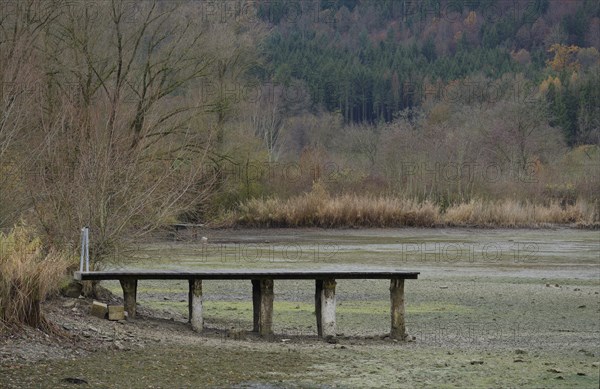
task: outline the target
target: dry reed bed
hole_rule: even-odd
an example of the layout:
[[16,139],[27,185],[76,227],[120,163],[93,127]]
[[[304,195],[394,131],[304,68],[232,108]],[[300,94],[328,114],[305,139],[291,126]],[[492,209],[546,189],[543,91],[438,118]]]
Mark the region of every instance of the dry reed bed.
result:
[[405,227],[469,226],[492,227],[541,227],[555,225],[575,225],[587,228],[600,227],[600,218],[598,205],[580,201],[573,205],[562,206],[557,203],[543,205],[509,199],[497,201],[474,200],[469,202],[451,206],[444,211],[438,206],[428,201],[421,202],[411,199],[393,197],[346,194],[334,197],[330,196],[321,187],[316,190],[284,200],[275,198],[261,199],[253,199],[241,205],[238,211],[230,216],[227,224],[252,227]]

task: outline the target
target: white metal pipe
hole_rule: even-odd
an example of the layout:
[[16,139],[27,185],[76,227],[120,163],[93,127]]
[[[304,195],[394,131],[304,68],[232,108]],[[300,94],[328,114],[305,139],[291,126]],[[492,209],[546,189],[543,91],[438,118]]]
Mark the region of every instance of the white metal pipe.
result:
[[85,244],[86,250],[86,272],[89,272],[89,229],[87,226],[85,229],[85,234],[86,246]]
[[81,231],[81,241],[80,239],[81,244],[81,248],[80,267],[80,272],[83,272],[84,259],[85,241],[85,228],[82,228]]

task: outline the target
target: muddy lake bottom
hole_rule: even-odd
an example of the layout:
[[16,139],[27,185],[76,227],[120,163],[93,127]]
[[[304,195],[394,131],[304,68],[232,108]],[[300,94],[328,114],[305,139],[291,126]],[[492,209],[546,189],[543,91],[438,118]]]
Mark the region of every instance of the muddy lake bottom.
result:
[[[32,330],[0,340],[0,388],[106,387],[165,388],[169,387],[252,388],[599,388],[600,372],[600,232],[568,229],[516,230],[434,229],[352,230],[288,229],[270,230],[201,231],[132,245],[127,264],[109,263],[107,267],[155,269],[281,269],[398,269],[421,272],[419,279],[405,281],[406,322],[409,342],[396,342],[386,338],[390,323],[389,280],[337,280],[337,338],[329,341],[317,339],[314,309],[314,281],[275,281],[274,336],[265,340],[249,332],[252,328],[252,302],[250,281],[203,281],[205,332],[194,333],[187,322],[187,281],[139,281],[137,320],[111,323],[88,315],[90,300],[59,297],[44,303],[49,318],[66,333],[65,338],[51,338]],[[120,298],[119,282],[109,281],[101,284]]]

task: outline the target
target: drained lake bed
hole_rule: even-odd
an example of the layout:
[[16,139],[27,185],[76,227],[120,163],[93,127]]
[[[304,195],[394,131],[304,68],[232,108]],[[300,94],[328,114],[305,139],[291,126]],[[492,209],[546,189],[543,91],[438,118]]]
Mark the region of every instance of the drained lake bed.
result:
[[[145,269],[392,269],[421,272],[418,280],[405,280],[406,325],[410,341],[397,343],[388,338],[390,322],[389,280],[337,280],[337,338],[329,342],[318,338],[314,308],[314,280],[275,280],[274,289],[273,337],[264,339],[252,334],[252,295],[250,281],[203,281],[204,333],[194,333],[187,322],[188,281],[140,280],[138,287],[139,320],[117,324],[82,315],[97,329],[110,333],[124,328],[132,335],[122,341],[126,349],[111,347],[71,358],[48,358],[37,364],[26,362],[1,365],[0,374],[9,387],[56,387],[73,385],[62,379],[66,377],[83,377],[90,386],[279,388],[284,387],[328,388],[333,387],[499,387],[597,387],[600,356],[600,262],[600,231],[565,229],[484,230],[474,229],[388,229],[360,230],[278,229],[270,230],[207,230],[199,232],[199,238],[189,236],[138,243],[128,253],[128,263],[106,263],[106,268]],[[120,283],[111,280],[101,284],[120,297]],[[54,311],[54,321],[71,321]]]

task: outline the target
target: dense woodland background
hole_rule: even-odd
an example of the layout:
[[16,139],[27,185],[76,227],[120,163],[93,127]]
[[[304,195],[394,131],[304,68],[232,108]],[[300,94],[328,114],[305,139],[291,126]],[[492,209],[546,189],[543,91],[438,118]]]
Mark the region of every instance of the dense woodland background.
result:
[[0,227],[9,227],[20,221],[33,225],[50,246],[76,242],[80,226],[91,225],[95,257],[112,251],[125,236],[132,238],[177,221],[235,225],[343,226],[454,225],[534,225],[546,222],[596,224],[600,219],[600,51],[600,2],[589,0],[448,1],[444,0],[154,1],[112,1],[27,0],[0,2]]

